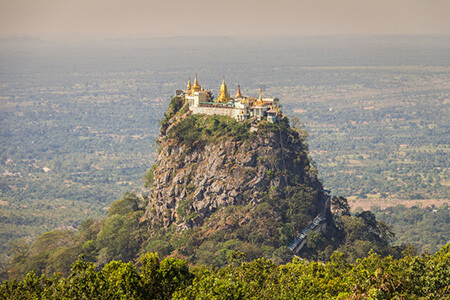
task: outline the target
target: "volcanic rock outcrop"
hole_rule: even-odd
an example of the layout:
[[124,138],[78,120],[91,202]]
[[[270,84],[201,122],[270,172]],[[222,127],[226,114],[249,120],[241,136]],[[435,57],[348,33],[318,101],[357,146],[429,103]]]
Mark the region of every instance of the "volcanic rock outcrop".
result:
[[264,196],[270,194],[279,197],[287,197],[297,187],[314,189],[316,200],[311,211],[311,218],[324,208],[326,197],[322,190],[322,186],[317,177],[317,171],[308,158],[308,148],[301,131],[291,128],[287,117],[275,125],[265,121],[248,120],[242,124],[228,117],[197,115],[190,114],[181,98],[173,98],[162,124],[158,139],[158,153],[155,165],[147,176],[148,184],[151,188],[150,200],[145,214],[152,224],[167,227],[175,223],[178,231],[202,225],[205,219],[218,209],[225,206],[234,205],[259,204]]

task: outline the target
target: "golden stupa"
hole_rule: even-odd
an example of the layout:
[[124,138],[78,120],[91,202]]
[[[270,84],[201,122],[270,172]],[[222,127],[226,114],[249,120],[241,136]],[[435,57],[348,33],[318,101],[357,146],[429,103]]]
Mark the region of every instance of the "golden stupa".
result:
[[[194,84],[191,89],[191,96],[193,96],[195,92],[199,92],[201,91],[201,87],[198,83],[197,74],[195,74],[195,77]],[[190,83],[190,80],[189,81]]]
[[236,94],[235,99],[243,98],[242,93],[241,95],[240,85],[238,85],[238,89]]
[[257,106],[263,106],[264,104],[262,97],[262,88],[260,87],[259,91],[260,95],[258,99],[255,103],[254,105]]
[[190,91],[192,86],[191,85],[190,76],[188,82],[187,86],[187,90],[189,90]]
[[227,87],[225,83],[225,76],[223,76],[223,82],[222,82],[220,94],[218,96],[218,102],[223,103],[228,103],[228,101],[230,98],[230,96],[227,90]]

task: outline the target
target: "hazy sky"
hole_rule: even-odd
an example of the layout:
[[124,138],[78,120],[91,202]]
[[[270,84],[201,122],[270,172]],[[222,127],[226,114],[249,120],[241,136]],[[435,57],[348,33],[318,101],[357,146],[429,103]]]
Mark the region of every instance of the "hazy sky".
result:
[[90,38],[107,37],[195,36],[243,36],[254,35],[258,36],[291,35],[356,34],[450,34],[450,0],[275,0],[229,0],[225,1],[205,0],[163,0],[159,1],[149,0],[0,0],[0,36],[28,36],[48,38],[55,37],[86,37]]

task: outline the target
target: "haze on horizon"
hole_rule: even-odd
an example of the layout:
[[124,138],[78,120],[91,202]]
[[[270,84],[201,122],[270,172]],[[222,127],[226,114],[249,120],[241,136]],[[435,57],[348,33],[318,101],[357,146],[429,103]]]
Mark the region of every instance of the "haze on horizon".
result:
[[51,39],[56,38],[71,39],[168,37],[173,36],[229,36],[233,37],[252,36],[343,35],[422,35],[427,34],[446,35],[450,34],[450,19],[448,15],[450,8],[450,1],[444,0],[313,0],[282,0],[278,1],[258,0],[238,0],[220,1],[194,0],[187,1],[177,0],[168,1],[138,0],[123,1],[119,0],[0,0],[0,37],[25,36]]

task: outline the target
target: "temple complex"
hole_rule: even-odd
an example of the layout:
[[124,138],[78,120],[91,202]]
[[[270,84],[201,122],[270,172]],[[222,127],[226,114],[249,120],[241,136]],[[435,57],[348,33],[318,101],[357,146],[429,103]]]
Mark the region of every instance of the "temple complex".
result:
[[243,121],[254,117],[258,120],[266,119],[270,122],[274,123],[279,121],[282,116],[278,98],[263,98],[261,87],[258,98],[243,96],[241,92],[240,86],[238,86],[237,92],[234,98],[230,97],[224,76],[219,94],[216,99],[211,91],[206,91],[199,85],[196,73],[193,86],[189,78],[186,90],[177,90],[176,96],[182,97],[188,102],[190,111],[195,114],[220,115],[228,116],[234,118],[239,121]]

